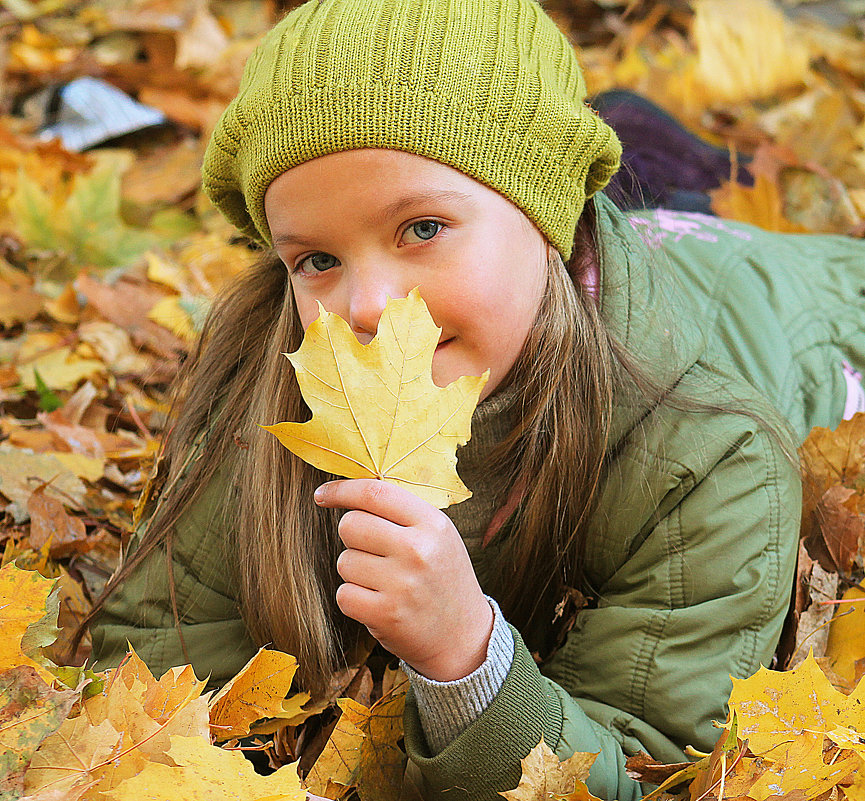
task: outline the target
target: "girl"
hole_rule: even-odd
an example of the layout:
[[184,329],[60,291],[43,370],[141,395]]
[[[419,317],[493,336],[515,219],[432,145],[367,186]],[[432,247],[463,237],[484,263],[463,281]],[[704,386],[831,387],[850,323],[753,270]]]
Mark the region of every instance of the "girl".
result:
[[[584,103],[585,85],[569,41],[533,0],[313,0],[285,16],[249,59],[238,96],[226,109],[210,140],[203,169],[204,188],[227,219],[266,248],[262,260],[215,305],[180,387],[183,405],[166,444],[161,495],[148,510],[93,633],[95,654],[104,666],[119,662],[128,639],[155,671],[189,661],[215,684],[223,683],[265,642],[298,656],[305,687],[320,692],[365,629],[402,661],[412,683],[405,714],[405,744],[429,798],[487,800],[518,783],[520,760],[542,738],[563,758],[578,750],[598,753],[588,783],[595,796],[626,801],[642,793],[624,771],[625,755],[644,749],[659,760],[681,760],[684,747],[711,748],[734,676],[746,677],[771,660],[788,604],[797,548],[801,490],[794,450],[813,425],[836,425],[862,394],[852,368],[865,366],[865,246],[839,236],[781,236],[695,214],[648,213],[625,217],[601,191],[620,163],[616,134]],[[362,343],[372,339],[387,298],[404,296],[417,285],[442,333],[432,366],[436,383],[492,371],[457,467],[473,498],[443,512],[384,482],[334,480],[300,461],[254,425],[308,416],[283,352],[296,349],[320,302],[347,320]],[[589,603],[575,615],[560,611],[578,589]]]

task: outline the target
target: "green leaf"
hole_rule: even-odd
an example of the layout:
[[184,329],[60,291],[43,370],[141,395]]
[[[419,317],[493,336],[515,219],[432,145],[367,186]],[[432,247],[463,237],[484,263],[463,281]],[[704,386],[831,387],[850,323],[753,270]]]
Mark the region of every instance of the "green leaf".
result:
[[19,171],[17,185],[8,202],[9,213],[14,221],[16,234],[31,248],[48,250],[64,254],[77,266],[92,266],[103,269],[126,266],[160,243],[160,238],[150,232],[128,226],[121,214],[121,177],[129,163],[123,154],[104,152],[90,173],[74,175],[69,193],[60,201],[53,198],[22,170]]
[[63,404],[62,400],[48,387],[38,372],[34,367],[34,377],[37,391],[39,395],[39,399],[38,406],[40,410],[50,412],[60,408]]

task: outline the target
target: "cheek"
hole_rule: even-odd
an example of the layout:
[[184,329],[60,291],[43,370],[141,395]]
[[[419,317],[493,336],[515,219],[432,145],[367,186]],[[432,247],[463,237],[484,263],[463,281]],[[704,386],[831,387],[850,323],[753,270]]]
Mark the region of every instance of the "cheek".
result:
[[302,290],[298,291],[292,282],[292,291],[296,310],[304,331],[308,328],[311,323],[315,321],[319,315],[318,305],[316,299],[307,293],[304,293]]

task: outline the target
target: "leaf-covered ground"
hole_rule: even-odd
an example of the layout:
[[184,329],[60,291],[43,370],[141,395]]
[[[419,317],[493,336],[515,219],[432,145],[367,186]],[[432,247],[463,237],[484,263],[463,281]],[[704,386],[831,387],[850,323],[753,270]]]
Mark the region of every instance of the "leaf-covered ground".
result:
[[[44,600],[28,610],[24,595],[3,605],[4,652],[0,682],[0,739],[17,730],[6,718],[22,691],[41,707],[38,745],[62,726],[83,728],[81,692],[55,685],[41,658],[81,665],[90,653],[86,638],[72,658],[65,658],[71,632],[114,568],[167,421],[169,386],[217,290],[256,256],[211,207],[198,189],[200,161],[209,130],[237,87],[242,64],[258,39],[288,6],[272,0],[0,0],[0,545],[3,561],[57,579],[60,634],[26,627],[45,615]],[[671,0],[667,2],[550,0],[544,4],[580,47],[590,93],[621,87],[634,90],[674,115],[687,129],[748,165],[736,183],[722,180],[710,194],[714,212],[782,231],[824,231],[865,236],[865,0],[813,2],[746,0]],[[805,450],[816,481],[807,491],[795,611],[776,667],[799,665],[811,647],[839,692],[853,692],[865,662],[865,593],[861,590],[865,479],[865,433],[860,425],[817,434]],[[282,711],[266,706],[253,730],[274,765],[300,760],[303,773],[322,755],[308,779],[317,792],[335,797],[358,785],[361,798],[386,798],[401,767],[399,745],[400,682],[385,666],[361,654],[356,669],[334,679],[332,697],[312,706],[280,687]],[[811,755],[757,746],[740,715],[738,736],[727,735],[682,798],[754,797],[779,787],[792,798],[865,798],[865,778],[829,768],[862,763],[865,726],[842,721],[795,745]],[[71,127],[68,149],[45,133],[65,120],[58,88],[83,77],[96,78],[162,115],[165,121],[76,152],[71,136],[113,132],[97,114],[88,126]],[[153,735],[161,744],[160,782],[180,781],[169,766],[206,764],[196,746]],[[87,740],[89,766],[100,765],[115,748],[108,712],[87,722],[105,735]],[[798,764],[810,764],[826,784],[800,786],[761,778]],[[22,780],[30,758],[5,741],[0,770]],[[671,772],[649,762],[635,768],[662,782]],[[144,775],[141,760],[126,778]],[[207,726],[196,734],[207,747]]]

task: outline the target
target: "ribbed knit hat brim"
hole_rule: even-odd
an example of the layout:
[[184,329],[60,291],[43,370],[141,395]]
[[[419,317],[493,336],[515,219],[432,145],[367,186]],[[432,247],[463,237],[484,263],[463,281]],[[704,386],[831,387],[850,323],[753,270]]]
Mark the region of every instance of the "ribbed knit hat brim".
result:
[[221,116],[205,152],[202,186],[213,202],[241,232],[268,246],[272,241],[264,210],[265,190],[278,175],[298,164],[329,153],[360,148],[388,148],[410,152],[445,163],[500,192],[523,210],[563,255],[570,256],[576,223],[586,199],[605,186],[618,167],[622,149],[613,131],[584,103],[586,90],[574,49],[534,0],[312,0],[284,17],[268,34],[247,62],[239,93]]

